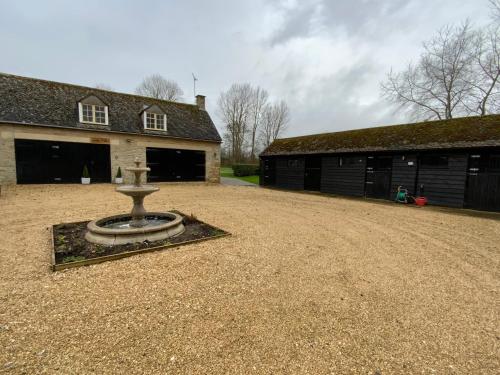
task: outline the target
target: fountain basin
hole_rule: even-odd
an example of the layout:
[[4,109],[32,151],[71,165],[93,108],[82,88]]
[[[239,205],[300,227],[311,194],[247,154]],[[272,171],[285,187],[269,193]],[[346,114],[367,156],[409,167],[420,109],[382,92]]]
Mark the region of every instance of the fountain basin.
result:
[[132,185],[122,185],[118,187],[117,186],[116,191],[128,196],[144,196],[148,195],[157,191],[159,191],[159,188],[155,186],[151,185],[142,185],[138,186]]
[[146,212],[144,216],[145,225],[141,227],[136,227],[129,225],[133,222],[133,218],[131,214],[125,214],[112,216],[89,222],[87,226],[88,230],[84,238],[89,242],[105,245],[120,245],[130,243],[140,243],[146,241],[157,241],[176,236],[184,232],[183,218],[178,214],[170,212]]

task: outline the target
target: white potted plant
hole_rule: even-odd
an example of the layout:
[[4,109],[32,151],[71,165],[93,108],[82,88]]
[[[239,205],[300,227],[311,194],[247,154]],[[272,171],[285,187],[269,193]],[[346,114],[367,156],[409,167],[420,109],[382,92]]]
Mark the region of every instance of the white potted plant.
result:
[[115,183],[117,184],[121,184],[123,183],[123,179],[121,169],[121,167],[118,167],[117,173],[115,179]]
[[89,172],[87,166],[88,165],[84,165],[81,181],[81,183],[85,185],[86,184],[90,184],[91,179],[90,178]]

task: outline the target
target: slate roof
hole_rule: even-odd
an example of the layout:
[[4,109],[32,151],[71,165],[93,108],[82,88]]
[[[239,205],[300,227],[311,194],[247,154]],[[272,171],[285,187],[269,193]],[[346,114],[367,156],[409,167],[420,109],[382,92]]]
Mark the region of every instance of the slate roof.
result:
[[431,121],[408,124],[377,127],[289,138],[277,139],[266,149],[262,152],[260,156],[323,153],[341,153],[364,152],[439,149],[481,147],[500,146],[500,115],[490,115],[481,117],[477,116],[435,121]]
[[[156,99],[134,95],[103,90],[63,83],[30,78],[0,73],[0,123],[20,123],[58,127],[97,130],[139,134],[143,134],[186,139],[220,142],[221,138],[208,113],[194,105]],[[78,106],[78,101],[89,95],[95,95],[109,106],[109,125],[96,125],[79,123]],[[148,130],[144,129],[140,114],[144,108],[155,104],[164,110],[167,116],[167,132]]]

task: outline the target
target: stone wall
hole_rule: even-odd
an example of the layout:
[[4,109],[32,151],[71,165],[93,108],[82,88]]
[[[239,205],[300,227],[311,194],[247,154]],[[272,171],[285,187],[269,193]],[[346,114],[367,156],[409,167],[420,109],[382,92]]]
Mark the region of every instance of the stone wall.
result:
[[206,174],[208,182],[216,183],[220,183],[220,148],[217,150],[206,152]]
[[[134,177],[132,174],[125,171],[125,167],[134,166],[135,159],[137,158],[142,162],[141,166],[146,166],[146,148],[138,143],[137,139],[126,139],[124,140],[119,140],[110,144],[110,149],[111,167],[113,180],[116,175],[119,166],[121,167],[123,179],[125,183],[133,183]],[[142,182],[146,182],[146,176],[144,173],[141,177]]]
[[105,143],[110,145],[110,150],[112,181],[120,165],[124,179],[128,183],[132,182],[133,178],[129,173],[125,173],[124,168],[132,165],[136,157],[146,166],[146,147],[170,148],[205,151],[206,159],[206,181],[216,183],[220,182],[220,144],[212,142],[181,140],[171,138],[99,132],[67,129],[61,129],[37,126],[0,124],[0,184],[16,184],[16,173],[14,139],[25,139],[88,143]]
[[14,136],[14,132],[7,130],[3,131],[3,129],[0,133],[0,185],[12,184],[16,182],[16,168],[15,157]]

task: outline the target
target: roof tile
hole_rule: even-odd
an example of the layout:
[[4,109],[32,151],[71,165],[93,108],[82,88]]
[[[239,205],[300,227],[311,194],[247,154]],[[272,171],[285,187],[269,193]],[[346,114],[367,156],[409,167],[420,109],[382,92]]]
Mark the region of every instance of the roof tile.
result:
[[[10,122],[87,129],[143,134],[152,134],[169,137],[220,142],[221,138],[208,113],[194,105],[162,100],[130,94],[120,93],[92,88],[0,73],[0,122]],[[78,101],[89,95],[96,95],[109,106],[109,125],[93,125],[79,123],[78,108]],[[162,108],[167,113],[168,129],[167,133],[150,132],[144,129],[140,116],[145,106],[156,105]]]

